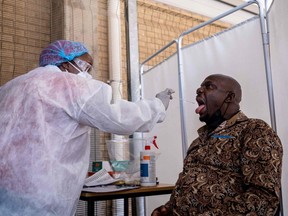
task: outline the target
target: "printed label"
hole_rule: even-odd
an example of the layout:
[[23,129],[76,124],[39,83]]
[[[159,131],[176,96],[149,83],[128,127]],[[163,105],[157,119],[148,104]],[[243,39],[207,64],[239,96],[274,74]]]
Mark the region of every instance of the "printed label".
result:
[[149,164],[141,164],[140,168],[141,172],[140,170],[140,176],[143,177],[148,177],[149,176],[148,167]]

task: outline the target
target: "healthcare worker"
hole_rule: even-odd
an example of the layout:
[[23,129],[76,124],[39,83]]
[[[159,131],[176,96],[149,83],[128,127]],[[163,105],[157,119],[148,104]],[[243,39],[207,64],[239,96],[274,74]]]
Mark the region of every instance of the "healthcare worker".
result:
[[173,90],[169,89],[159,93],[151,100],[141,100],[135,103],[119,99],[115,104],[111,104],[112,92],[110,86],[102,82],[92,79],[89,73],[93,63],[92,58],[82,43],[64,40],[60,40],[51,44],[43,50],[40,56],[40,67],[14,79],[4,85],[0,89],[0,208],[0,215],[11,216],[69,216],[74,214],[86,174],[88,170],[90,149],[89,140],[89,130],[91,126],[106,132],[121,135],[128,135],[134,132],[145,132],[151,130],[155,124],[164,120],[166,110],[169,104]]

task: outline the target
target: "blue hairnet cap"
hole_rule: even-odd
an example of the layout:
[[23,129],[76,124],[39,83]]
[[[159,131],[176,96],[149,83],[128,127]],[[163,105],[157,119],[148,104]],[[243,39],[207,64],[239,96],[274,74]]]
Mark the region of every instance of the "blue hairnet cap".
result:
[[63,63],[63,62],[67,62],[73,60],[73,59],[82,55],[88,52],[87,48],[81,43],[67,40],[58,40],[50,44],[45,48],[42,51],[40,55],[39,64],[41,66],[51,65],[55,65],[57,66]]

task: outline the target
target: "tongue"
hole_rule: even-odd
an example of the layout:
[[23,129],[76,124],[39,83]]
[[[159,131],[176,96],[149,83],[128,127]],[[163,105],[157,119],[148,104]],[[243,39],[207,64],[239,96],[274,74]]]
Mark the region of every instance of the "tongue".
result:
[[201,105],[197,108],[196,109],[195,111],[198,115],[201,111],[201,110],[205,108],[205,105]]

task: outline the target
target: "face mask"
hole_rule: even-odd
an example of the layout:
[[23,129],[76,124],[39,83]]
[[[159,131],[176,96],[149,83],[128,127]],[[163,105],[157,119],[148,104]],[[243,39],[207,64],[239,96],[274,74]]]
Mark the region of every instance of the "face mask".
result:
[[67,62],[74,67],[79,73],[76,75],[78,75],[85,78],[90,79],[94,78],[87,72],[87,69],[86,71],[82,71],[75,66],[70,62]]
[[215,113],[205,121],[207,126],[212,130],[213,130],[219,126],[220,124],[226,120],[224,117],[228,108],[229,104],[227,107],[223,115],[221,112],[222,106],[224,105],[225,101],[229,95],[223,100],[223,102],[220,107],[221,108],[217,109]]
[[81,71],[76,75],[89,79],[92,79],[93,78],[88,72],[84,71],[85,72]]

